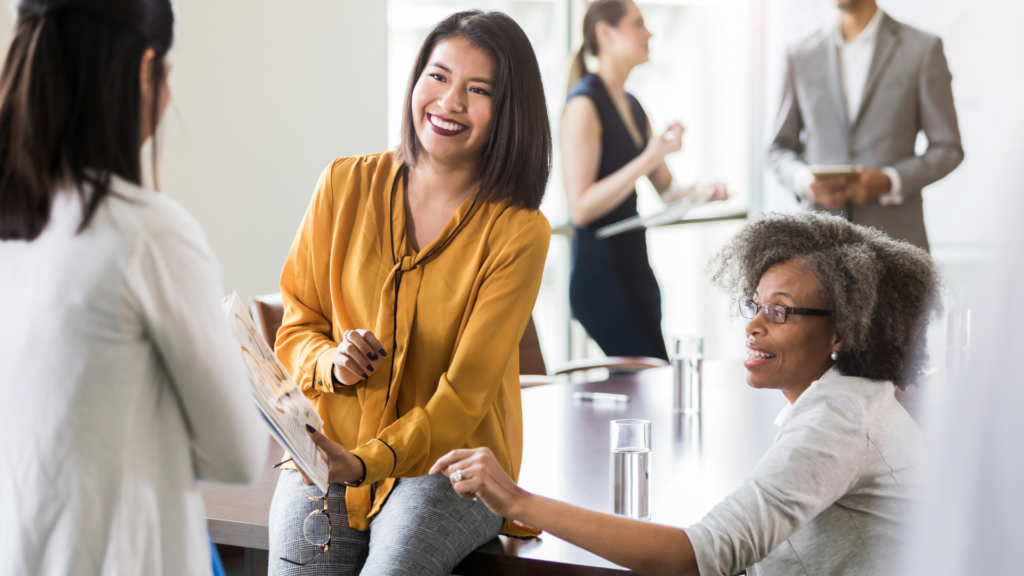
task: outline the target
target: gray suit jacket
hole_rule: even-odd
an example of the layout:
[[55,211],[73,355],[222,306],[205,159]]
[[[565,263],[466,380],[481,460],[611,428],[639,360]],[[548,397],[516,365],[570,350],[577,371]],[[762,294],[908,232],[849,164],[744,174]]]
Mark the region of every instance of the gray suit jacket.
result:
[[[796,169],[807,164],[860,164],[877,169],[890,166],[897,170],[902,181],[903,205],[881,206],[877,201],[863,206],[849,205],[838,212],[856,223],[878,228],[895,238],[905,240],[928,250],[928,242],[924,224],[921,189],[949,174],[964,159],[951,87],[951,79],[940,38],[883,16],[859,111],[846,112],[841,90],[835,28],[824,30],[788,48],[783,95],[774,137],[767,159],[784,186],[793,189]],[[930,145],[922,156],[915,155],[916,137],[923,129]],[[798,189],[794,191],[805,207],[813,207]]]

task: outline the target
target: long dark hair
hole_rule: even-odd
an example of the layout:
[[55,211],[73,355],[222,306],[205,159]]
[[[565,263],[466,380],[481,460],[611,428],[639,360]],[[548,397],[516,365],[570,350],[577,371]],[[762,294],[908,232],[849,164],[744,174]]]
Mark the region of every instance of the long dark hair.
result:
[[495,83],[493,120],[489,139],[482,152],[478,175],[480,186],[479,199],[491,202],[507,200],[510,204],[532,209],[540,208],[551,169],[551,136],[541,76],[535,54],[527,36],[514,20],[503,13],[471,10],[452,14],[441,21],[430,31],[420,50],[410,75],[404,107],[401,141],[396,153],[398,159],[411,167],[417,164],[421,148],[412,117],[412,93],[436,45],[451,38],[461,37],[488,53],[494,61],[497,71]]
[[588,52],[594,56],[598,55],[599,49],[596,32],[596,25],[600,22],[606,22],[613,27],[617,26],[625,15],[627,8],[626,4],[628,0],[595,0],[588,5],[583,22],[583,43],[575,55],[569,70],[567,89],[571,91],[573,86],[588,73],[584,56]]
[[[159,101],[166,77],[164,58],[173,41],[173,15],[170,0],[20,0],[15,31],[0,78],[0,240],[37,238],[47,224],[55,191],[63,184],[76,186],[85,204],[80,230],[84,229],[109,193],[112,174],[141,186],[141,112],[143,108],[139,66],[146,50],[152,48],[157,56],[153,59],[149,126],[155,130],[159,113]],[[153,160],[155,171],[156,149],[154,137]],[[86,183],[93,189],[91,195],[85,192]]]

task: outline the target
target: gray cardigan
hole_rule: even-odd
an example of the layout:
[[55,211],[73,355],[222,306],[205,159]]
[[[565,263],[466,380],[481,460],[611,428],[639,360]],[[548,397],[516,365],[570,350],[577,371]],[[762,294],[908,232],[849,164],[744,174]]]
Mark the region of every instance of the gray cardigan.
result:
[[833,575],[892,574],[911,502],[920,498],[925,447],[921,430],[895,398],[893,383],[845,376],[830,370],[781,413],[776,441],[743,484],[697,524],[685,529],[694,547],[701,576],[736,574],[746,569],[749,576],[829,574]]

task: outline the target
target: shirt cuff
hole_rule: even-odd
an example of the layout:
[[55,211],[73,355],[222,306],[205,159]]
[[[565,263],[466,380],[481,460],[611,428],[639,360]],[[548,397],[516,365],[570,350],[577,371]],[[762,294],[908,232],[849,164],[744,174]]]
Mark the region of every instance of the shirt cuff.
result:
[[312,386],[315,390],[324,393],[330,393],[334,391],[333,369],[334,365],[333,360],[336,350],[334,347],[329,347],[322,352],[317,358]]
[[808,166],[803,165],[795,170],[793,186],[798,195],[808,199],[813,200],[813,195],[810,186],[814,182],[815,177]]
[[383,440],[377,438],[352,450],[351,453],[362,461],[366,470],[362,485],[372,484],[391,477],[397,465],[397,456],[393,449]]
[[892,167],[885,167],[880,170],[889,177],[891,184],[890,191],[877,197],[881,206],[900,205],[903,203],[902,190],[902,182],[898,171]]

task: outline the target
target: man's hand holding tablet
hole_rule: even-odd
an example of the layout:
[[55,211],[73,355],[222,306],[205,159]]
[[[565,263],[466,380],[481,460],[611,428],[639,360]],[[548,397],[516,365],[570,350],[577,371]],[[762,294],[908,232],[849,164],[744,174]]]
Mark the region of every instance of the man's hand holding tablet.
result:
[[827,209],[832,210],[843,207],[850,198],[847,191],[849,184],[858,177],[856,167],[849,165],[811,165],[808,170],[813,178],[807,185],[807,190],[815,203]]

